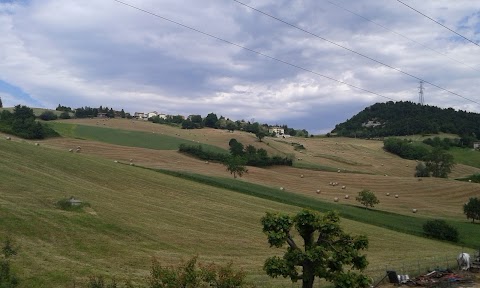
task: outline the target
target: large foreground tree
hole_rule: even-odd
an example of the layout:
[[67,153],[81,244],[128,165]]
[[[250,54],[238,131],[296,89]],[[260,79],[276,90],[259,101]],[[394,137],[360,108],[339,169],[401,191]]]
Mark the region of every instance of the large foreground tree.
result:
[[[364,236],[352,236],[344,232],[339,224],[339,215],[334,212],[329,212],[323,215],[307,210],[303,210],[293,217],[288,215],[276,213],[268,213],[262,219],[263,231],[267,234],[269,245],[280,248],[288,244],[287,250],[282,257],[275,256],[267,259],[264,265],[264,269],[268,275],[275,278],[279,276],[288,277],[294,282],[302,280],[304,288],[312,288],[316,277],[323,278],[333,283],[335,288],[358,288],[369,287],[369,279],[364,275],[353,270],[357,269],[361,271],[368,265],[365,255],[361,255],[360,251],[368,248],[368,239]],[[303,240],[303,247],[295,242],[292,231],[293,225]]]

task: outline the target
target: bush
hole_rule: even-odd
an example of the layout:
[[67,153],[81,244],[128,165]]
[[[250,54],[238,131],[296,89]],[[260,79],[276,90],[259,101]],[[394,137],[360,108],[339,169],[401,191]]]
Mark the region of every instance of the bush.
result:
[[61,119],[71,119],[70,113],[65,111],[61,113],[59,117]]
[[425,235],[432,238],[454,242],[459,242],[459,235],[458,230],[454,227],[450,225],[443,220],[437,220],[431,220],[426,222],[423,226],[423,228]]
[[58,119],[58,117],[54,112],[50,111],[44,111],[39,117],[40,119],[45,121],[56,120]]
[[72,205],[72,202],[69,200],[73,198],[72,196],[72,198],[64,199],[59,200],[56,204],[56,206],[60,209],[68,211],[79,211],[83,209],[85,207],[90,207],[90,204],[86,202],[79,203],[79,205]]

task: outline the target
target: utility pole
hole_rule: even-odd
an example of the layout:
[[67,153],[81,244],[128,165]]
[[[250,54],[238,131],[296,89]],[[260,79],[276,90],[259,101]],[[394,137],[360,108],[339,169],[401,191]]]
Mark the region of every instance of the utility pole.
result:
[[424,105],[424,90],[423,83],[424,83],[421,79],[419,89],[419,103],[420,105]]

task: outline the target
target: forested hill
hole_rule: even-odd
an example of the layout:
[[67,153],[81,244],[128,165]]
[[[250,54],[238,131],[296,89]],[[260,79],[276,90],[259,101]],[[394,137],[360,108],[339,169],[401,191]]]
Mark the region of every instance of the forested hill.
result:
[[441,132],[449,133],[478,138],[480,135],[480,114],[463,111],[457,111],[452,108],[443,109],[434,106],[422,105],[410,102],[391,102],[377,103],[365,109],[345,122],[337,125],[332,132],[340,136],[365,138],[391,136],[400,136],[416,134],[433,134]]

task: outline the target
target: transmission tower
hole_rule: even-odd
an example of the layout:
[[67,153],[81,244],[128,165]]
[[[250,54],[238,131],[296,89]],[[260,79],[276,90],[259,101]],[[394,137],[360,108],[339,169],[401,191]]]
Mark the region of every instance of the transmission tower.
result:
[[424,90],[423,83],[425,82],[421,81],[420,80],[419,93],[419,104],[424,105]]

